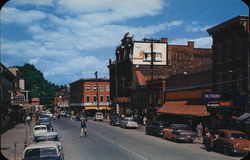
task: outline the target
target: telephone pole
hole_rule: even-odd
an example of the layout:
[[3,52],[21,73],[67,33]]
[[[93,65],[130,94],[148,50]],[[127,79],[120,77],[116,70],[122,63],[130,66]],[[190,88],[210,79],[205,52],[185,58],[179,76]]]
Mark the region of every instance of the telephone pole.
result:
[[97,108],[99,111],[99,101],[98,88],[98,73],[96,70],[95,74],[96,82],[96,96],[97,100],[96,98],[97,102]]

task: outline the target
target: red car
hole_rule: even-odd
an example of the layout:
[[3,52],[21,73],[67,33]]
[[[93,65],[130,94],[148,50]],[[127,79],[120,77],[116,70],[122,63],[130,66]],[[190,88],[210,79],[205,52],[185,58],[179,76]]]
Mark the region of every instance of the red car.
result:
[[217,131],[216,130],[215,134],[209,136],[205,136],[203,139],[203,141],[204,145],[207,150],[221,151],[228,155],[231,153],[242,154],[247,154],[250,150],[250,140],[248,140],[246,139],[246,135],[244,132],[233,130],[222,129]]

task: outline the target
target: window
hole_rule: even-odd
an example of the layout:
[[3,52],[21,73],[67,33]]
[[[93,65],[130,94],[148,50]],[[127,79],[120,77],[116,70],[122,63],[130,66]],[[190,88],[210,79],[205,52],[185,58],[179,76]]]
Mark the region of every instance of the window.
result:
[[107,98],[107,102],[111,101],[110,100],[110,96],[105,97]]
[[86,85],[86,92],[89,92],[90,90],[90,86],[88,85]]
[[96,85],[93,85],[93,90],[95,93],[97,89]]
[[90,102],[90,97],[88,95],[86,98],[86,102]]
[[95,96],[93,96],[93,101],[96,102],[97,102],[97,97]]
[[100,92],[103,92],[104,90],[104,89],[103,85],[100,85]]
[[232,88],[232,75],[234,75],[230,72],[225,74],[227,74],[227,84],[226,82],[227,86],[227,90],[231,90]]
[[108,91],[110,91],[110,86],[108,85],[106,85],[106,91],[110,92]]
[[104,97],[102,96],[100,96],[100,102],[104,102]]

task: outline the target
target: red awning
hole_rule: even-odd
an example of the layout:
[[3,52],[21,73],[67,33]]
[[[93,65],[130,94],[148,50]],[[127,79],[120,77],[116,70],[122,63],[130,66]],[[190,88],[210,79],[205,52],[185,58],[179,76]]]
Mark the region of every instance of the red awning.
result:
[[200,117],[205,116],[211,115],[210,114],[207,110],[205,105],[190,105],[189,106],[188,101],[168,101],[170,102],[165,102],[165,104],[158,110],[156,111],[159,113],[173,114],[180,115],[188,115]]
[[149,80],[139,71],[136,71],[136,74],[139,85],[145,85],[148,83],[145,81]]

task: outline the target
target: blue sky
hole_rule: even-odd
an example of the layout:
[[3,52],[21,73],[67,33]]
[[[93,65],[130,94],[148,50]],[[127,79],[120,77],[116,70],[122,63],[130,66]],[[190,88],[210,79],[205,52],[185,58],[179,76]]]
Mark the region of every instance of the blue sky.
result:
[[133,34],[135,40],[140,40],[151,37],[158,39],[165,37],[169,38],[169,44],[187,44],[188,39],[195,41],[195,47],[210,48],[212,44],[212,40],[205,30],[216,25],[239,15],[248,15],[248,7],[240,0],[90,0],[11,0],[1,8],[1,60],[3,64],[7,66],[22,65],[26,63],[34,64],[38,69],[42,71],[46,79],[56,84],[67,84],[81,78],[90,78],[94,77],[94,72],[98,71],[100,77],[108,77],[109,74],[107,66],[109,58],[115,59],[114,52],[126,32]]

